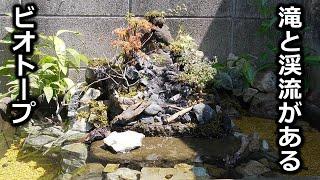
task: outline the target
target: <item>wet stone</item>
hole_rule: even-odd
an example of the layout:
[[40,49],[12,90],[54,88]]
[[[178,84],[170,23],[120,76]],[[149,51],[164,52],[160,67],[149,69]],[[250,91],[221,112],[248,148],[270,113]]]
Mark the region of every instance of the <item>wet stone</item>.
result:
[[106,179],[109,180],[139,180],[140,178],[140,174],[142,174],[138,171],[129,169],[130,168],[120,168],[115,171],[116,172],[109,173],[106,175]]
[[72,177],[71,180],[88,180],[86,179],[95,180],[101,180],[103,179],[103,175],[102,175],[104,167],[100,164],[96,163],[89,163],[77,169],[72,173]]

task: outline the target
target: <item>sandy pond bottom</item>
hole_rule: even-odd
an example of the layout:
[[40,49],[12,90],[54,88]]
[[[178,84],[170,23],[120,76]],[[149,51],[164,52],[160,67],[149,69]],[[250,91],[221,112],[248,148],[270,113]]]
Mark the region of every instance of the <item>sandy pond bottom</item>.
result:
[[[148,166],[159,165],[162,167],[168,167],[181,162],[190,162],[196,160],[199,154],[206,155],[211,158],[206,159],[207,161],[216,162],[226,153],[235,151],[238,146],[238,142],[232,138],[228,138],[223,140],[203,140],[188,138],[184,139],[170,138],[146,138],[143,144],[154,144],[150,146],[144,146],[128,154],[116,155],[103,150],[103,145],[98,141],[93,144],[90,156],[90,160],[99,161],[104,161],[107,156],[110,162],[122,162],[134,166]],[[59,163],[55,160],[42,157],[42,155],[36,152],[24,152],[20,150],[21,142],[17,142],[12,144],[9,149],[2,149],[0,163],[0,179],[54,179],[59,172]],[[302,149],[302,156],[304,160],[305,169],[297,174],[301,176],[316,176],[320,174],[320,133],[310,128],[304,131],[305,143]],[[243,117],[235,121],[236,125],[245,133],[249,133],[258,132],[261,138],[267,140],[273,148],[276,148],[276,126],[274,121],[259,118]],[[5,147],[6,143],[2,136],[0,139],[1,146]],[[12,133],[12,129],[9,133],[3,132],[8,135]],[[147,152],[142,154],[142,151]]]

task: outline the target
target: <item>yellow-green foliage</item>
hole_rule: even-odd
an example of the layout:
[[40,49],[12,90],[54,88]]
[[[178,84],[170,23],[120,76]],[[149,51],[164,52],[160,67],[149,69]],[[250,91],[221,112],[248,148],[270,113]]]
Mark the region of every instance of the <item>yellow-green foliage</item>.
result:
[[[90,107],[90,115],[89,122],[93,124],[94,126],[98,128],[100,127],[104,127],[108,125],[108,121],[107,114],[108,107],[101,101],[92,101],[89,103]],[[95,118],[92,118],[92,114],[93,116]]]
[[43,156],[36,152],[23,151],[22,148],[23,143],[23,139],[19,142],[11,145],[11,147],[7,150],[5,154],[0,160],[0,179],[16,180],[25,179],[31,180],[46,179],[53,179],[58,176],[60,170],[60,166],[59,161],[55,158],[48,158]]
[[98,67],[107,66],[109,64],[109,60],[105,59],[94,59],[90,61],[89,60],[88,66],[94,68],[94,67]]
[[207,83],[212,80],[213,80],[216,73],[216,71],[212,66],[210,63],[202,61],[203,62],[201,62],[194,64],[190,64],[186,65],[184,70],[185,70],[180,76],[180,80],[189,82],[190,83],[194,84],[197,86],[201,88],[204,88]]
[[86,119],[88,119],[90,117],[90,113],[83,111],[80,112],[76,114],[78,115],[76,116],[77,120]]
[[166,14],[164,11],[160,11],[155,10],[151,11],[150,11],[145,14],[145,20],[146,18],[149,22],[150,21],[155,18],[160,17],[160,18],[164,18]]
[[179,31],[177,38],[171,43],[170,48],[170,49],[173,54],[174,55],[179,56],[183,54],[184,52],[189,51],[193,49],[197,49],[198,47],[197,43],[195,41],[191,36],[187,34],[182,32],[183,31]]
[[179,64],[183,66],[183,71],[180,76],[180,80],[187,82],[196,86],[202,89],[209,81],[213,80],[216,73],[216,69],[212,67],[214,62],[211,62],[204,57],[204,52],[197,50],[198,46],[194,39],[189,35],[179,32],[178,36],[174,42],[170,46],[171,52],[176,56],[176,60]]

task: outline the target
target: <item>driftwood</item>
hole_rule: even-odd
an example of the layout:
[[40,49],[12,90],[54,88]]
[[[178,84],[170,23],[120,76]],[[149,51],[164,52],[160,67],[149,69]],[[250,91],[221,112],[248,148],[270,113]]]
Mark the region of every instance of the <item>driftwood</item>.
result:
[[165,120],[169,123],[175,120],[179,117],[184,115],[185,114],[189,112],[194,108],[192,107],[188,107],[190,108],[186,108],[174,114]]
[[149,106],[150,106],[151,102],[142,101],[140,102],[135,104],[131,106],[126,110],[121,113],[121,114],[117,116],[113,119],[112,124],[118,124],[118,123],[122,124],[126,124],[130,122],[134,121],[134,119],[138,116]]

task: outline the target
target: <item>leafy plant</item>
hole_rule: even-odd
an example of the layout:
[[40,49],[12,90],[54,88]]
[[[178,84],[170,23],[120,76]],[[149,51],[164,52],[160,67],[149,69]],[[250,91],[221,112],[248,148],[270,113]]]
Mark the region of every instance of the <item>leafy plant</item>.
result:
[[89,116],[88,122],[92,123],[96,128],[99,128],[107,126],[109,122],[108,121],[107,114],[107,110],[108,108],[103,102],[99,101],[92,101],[89,103],[90,109],[90,118]]
[[117,37],[117,39],[112,42],[113,46],[120,47],[122,50],[124,55],[131,60],[135,55],[137,53],[143,54],[141,50],[141,49],[143,45],[142,38],[146,33],[150,33],[153,27],[153,25],[149,22],[146,19],[133,17],[133,15],[128,15],[126,19],[128,24],[128,27],[124,28],[119,28],[115,30],[114,31],[114,32]]
[[198,46],[194,39],[189,35],[180,31],[175,41],[171,43],[170,47],[172,55],[176,57],[177,62],[183,69],[179,79],[182,81],[192,84],[201,89],[203,89],[209,81],[213,80],[216,73],[216,69],[211,65],[216,62],[211,62],[204,57],[204,53],[198,50]]
[[[74,82],[68,78],[68,70],[72,67],[78,70],[81,62],[87,63],[88,61],[87,57],[79,53],[75,49],[67,48],[64,42],[60,37],[61,34],[66,33],[79,34],[73,31],[63,30],[59,30],[55,35],[51,36],[40,35],[39,43],[35,45],[34,55],[27,57],[27,59],[33,62],[36,62],[38,66],[38,71],[34,73],[29,73],[28,75],[30,79],[30,92],[32,96],[39,97],[43,94],[48,103],[54,100],[57,106],[57,116],[61,109],[61,105],[59,101],[59,97],[63,95],[65,103],[67,102],[70,95],[70,91],[74,85]],[[9,77],[11,80],[7,85],[9,89],[8,93],[4,94],[4,96],[10,96],[14,98],[18,95],[19,91],[18,85],[18,80],[15,80],[13,74],[15,66],[14,64],[14,60],[7,60],[4,65],[0,67],[0,75]],[[5,39],[1,43],[12,44],[11,40]],[[9,34],[14,31],[10,28]]]

